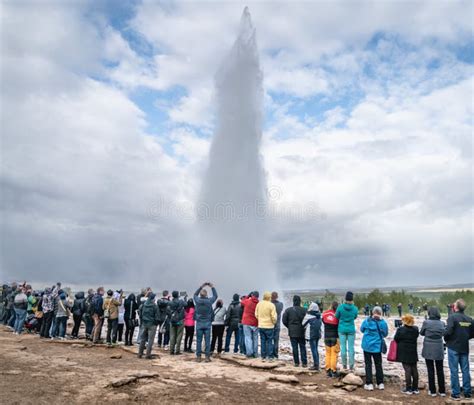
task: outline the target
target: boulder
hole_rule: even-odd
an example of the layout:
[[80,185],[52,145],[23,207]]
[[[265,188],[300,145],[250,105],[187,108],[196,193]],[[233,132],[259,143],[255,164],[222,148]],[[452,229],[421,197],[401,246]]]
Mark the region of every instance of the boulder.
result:
[[299,382],[298,378],[292,375],[273,375],[269,377],[268,376],[268,381],[274,381],[283,383],[298,384]]
[[138,378],[134,376],[127,376],[129,377],[121,378],[117,379],[110,382],[107,386],[110,386],[115,388],[123,386],[131,383],[137,381]]
[[20,346],[16,348],[20,351],[28,350],[27,349],[27,347],[25,346]]
[[122,355],[118,354],[113,354],[115,355],[111,355],[110,358],[113,359],[121,359],[122,357]]
[[348,373],[342,380],[342,382],[346,385],[361,386],[364,384],[362,378],[352,373]]
[[357,386],[355,385],[345,385],[341,388],[349,392],[355,391],[357,388]]
[[423,390],[426,389],[426,383],[422,381],[419,381],[418,386],[419,390]]

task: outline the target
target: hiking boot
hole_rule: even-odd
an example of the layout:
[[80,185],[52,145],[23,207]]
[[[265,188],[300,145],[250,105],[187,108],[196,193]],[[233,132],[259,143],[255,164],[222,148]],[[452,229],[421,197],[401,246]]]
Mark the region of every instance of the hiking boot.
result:
[[210,357],[206,357],[205,360],[206,364],[207,363],[211,362],[211,358]]
[[332,370],[327,370],[326,375],[327,373],[327,377],[332,378],[333,376],[333,374]]
[[196,362],[201,363],[202,362],[202,358],[199,356],[197,357],[196,358]]
[[144,355],[139,353],[138,355],[137,355],[140,360],[143,356]]
[[472,394],[464,394],[464,398],[467,399],[471,399],[472,398]]
[[307,364],[303,364],[302,366],[303,368],[307,368],[308,367]]
[[412,390],[408,389],[404,389],[400,392],[407,395],[411,395],[413,394]]
[[459,401],[461,400],[460,395],[452,394],[451,395],[451,400],[455,401]]
[[309,368],[309,370],[314,371],[320,372],[319,371],[319,367],[315,366],[313,366]]

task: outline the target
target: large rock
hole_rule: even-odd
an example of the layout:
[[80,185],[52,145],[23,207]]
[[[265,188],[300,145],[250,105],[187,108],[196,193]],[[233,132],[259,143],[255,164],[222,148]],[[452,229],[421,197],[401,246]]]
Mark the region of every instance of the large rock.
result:
[[361,386],[364,384],[362,378],[352,373],[348,373],[342,380],[342,382],[347,385],[360,386]]
[[293,375],[273,375],[268,378],[269,381],[275,381],[285,383],[296,384],[300,383],[299,382],[298,378]]

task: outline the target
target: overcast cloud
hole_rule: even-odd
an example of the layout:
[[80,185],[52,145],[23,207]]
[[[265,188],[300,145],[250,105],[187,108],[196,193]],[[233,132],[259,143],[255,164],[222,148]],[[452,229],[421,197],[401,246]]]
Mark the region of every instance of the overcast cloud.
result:
[[248,3],[257,31],[264,73],[265,122],[262,152],[269,190],[271,243],[278,279],[282,288],[305,288],[462,283],[473,282],[472,189],[473,73],[472,1],[350,2],[145,2],[80,1],[3,1],[1,11],[1,278],[6,281],[22,279],[87,284],[114,282],[139,287],[146,283],[160,288],[190,288],[201,281],[186,253],[193,224],[192,209],[199,193],[214,125],[213,80],[218,63],[234,41],[243,6]]

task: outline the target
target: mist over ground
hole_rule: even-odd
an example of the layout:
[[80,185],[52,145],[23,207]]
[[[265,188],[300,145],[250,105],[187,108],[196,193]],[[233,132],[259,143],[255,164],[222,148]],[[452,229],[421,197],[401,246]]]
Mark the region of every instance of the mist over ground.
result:
[[[191,291],[207,278],[239,291],[253,284],[262,291],[274,282],[280,288],[304,288],[424,285],[437,285],[473,282],[472,95],[472,2],[427,3],[297,3],[273,5],[265,2],[202,3],[183,2],[166,5],[146,1],[125,5],[115,2],[2,2],[1,59],[0,277],[2,281],[27,280],[87,285],[110,284],[135,288],[147,285]],[[265,187],[266,263],[225,252],[216,240],[205,243],[195,232],[196,211],[209,163],[210,144],[217,124],[215,74],[235,40],[239,29],[239,17],[248,3],[257,32],[263,83],[263,130],[260,153]],[[262,251],[259,232],[248,231],[248,243]],[[212,272],[203,271],[200,259],[212,261]]]

